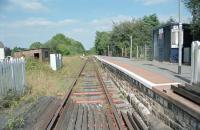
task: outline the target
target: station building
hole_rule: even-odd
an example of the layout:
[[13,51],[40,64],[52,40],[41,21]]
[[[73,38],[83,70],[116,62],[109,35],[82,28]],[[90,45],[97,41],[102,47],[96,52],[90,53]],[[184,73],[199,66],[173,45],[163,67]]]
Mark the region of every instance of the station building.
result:
[[41,48],[39,49],[33,49],[27,50],[16,52],[14,53],[14,57],[17,58],[23,57],[28,58],[38,59],[38,60],[42,61],[46,61],[48,62],[50,58],[50,52],[49,48]]
[[[179,27],[178,29],[179,24],[177,23],[170,23],[161,26],[153,30],[153,56],[154,60],[171,62],[173,63],[177,63],[178,61],[178,45]],[[191,34],[190,24],[183,24],[183,39],[182,58],[182,63],[189,64],[191,64],[191,45],[193,40],[193,36]]]

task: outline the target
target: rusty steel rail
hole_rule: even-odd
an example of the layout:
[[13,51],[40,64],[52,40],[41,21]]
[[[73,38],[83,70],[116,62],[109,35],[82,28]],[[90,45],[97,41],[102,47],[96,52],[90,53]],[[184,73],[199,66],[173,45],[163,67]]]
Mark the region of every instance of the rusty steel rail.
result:
[[46,126],[46,130],[53,130],[56,124],[56,123],[58,120],[63,110],[63,109],[65,106],[71,94],[73,89],[77,82],[79,77],[80,77],[81,74],[86,65],[86,63],[89,61],[87,60],[86,60],[82,67],[81,68],[81,69],[78,74],[76,78],[71,85],[68,92],[67,93],[62,102],[60,106],[56,112],[55,113],[53,117],[50,121],[48,125]]
[[89,60],[92,60],[92,62],[94,66],[95,72],[100,85],[103,89],[104,93],[105,91],[106,98],[110,107],[110,111],[112,115],[113,113],[114,118],[112,118],[116,121],[113,121],[117,124],[116,127],[117,128],[120,130],[124,130],[122,121],[120,118],[120,116],[112,100],[111,96],[110,96],[105,84],[99,71],[97,67],[96,66],[96,62],[95,64],[93,59],[87,59],[81,68],[81,69],[78,74],[76,78],[71,85],[68,92],[67,91],[66,95],[63,100],[57,111],[55,113],[49,122],[47,126],[45,126],[45,129],[48,130],[53,130],[56,126],[58,121],[63,113],[64,108],[69,100],[69,99],[72,94],[73,89],[82,73],[85,67]]
[[108,101],[108,103],[109,103],[111,107],[111,111],[113,112],[117,125],[119,130],[124,130],[123,125],[122,127],[122,122],[121,122],[119,114],[112,100],[111,96],[110,96],[105,84],[100,73],[99,72],[98,68],[96,66],[94,62],[94,65],[96,72],[98,80],[99,80],[100,86],[102,86],[103,89],[106,95],[106,97]]

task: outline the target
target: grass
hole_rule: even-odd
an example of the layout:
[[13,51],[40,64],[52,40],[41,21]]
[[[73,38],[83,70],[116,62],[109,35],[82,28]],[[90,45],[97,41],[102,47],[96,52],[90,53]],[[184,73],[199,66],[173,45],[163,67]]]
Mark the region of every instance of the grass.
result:
[[26,67],[26,79],[27,93],[22,97],[16,97],[12,92],[0,102],[0,116],[2,113],[6,113],[9,115],[8,118],[8,129],[13,129],[14,127],[23,125],[24,119],[23,121],[23,116],[19,115],[21,116],[16,117],[13,115],[14,109],[20,107],[21,103],[22,105],[26,104],[29,106],[28,104],[34,104],[35,101],[41,96],[52,96],[60,98],[64,97],[66,92],[68,91],[68,88],[76,77],[80,69],[84,62],[79,56],[71,56],[67,57],[63,57],[63,66],[60,70],[56,71],[51,70],[49,63],[44,63],[37,60],[31,59],[27,60]]
[[29,96],[37,97],[40,96],[52,96],[63,97],[65,94],[67,90],[67,89],[71,84],[74,79],[78,73],[80,69],[80,68],[84,61],[78,56],[73,56],[69,57],[63,57],[63,66],[60,70],[56,71],[51,70],[48,64],[33,60],[28,61],[26,67],[27,72],[26,73],[27,85],[30,89],[30,94]]

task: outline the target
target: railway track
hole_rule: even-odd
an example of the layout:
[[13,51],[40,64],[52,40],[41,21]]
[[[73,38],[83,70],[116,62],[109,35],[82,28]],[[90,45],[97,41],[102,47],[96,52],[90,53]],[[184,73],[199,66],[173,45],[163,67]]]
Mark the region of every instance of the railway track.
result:
[[69,89],[60,106],[54,115],[49,122],[47,126],[43,127],[47,130],[125,130],[123,129],[133,130],[146,129],[142,123],[137,118],[133,117],[134,115],[128,110],[131,109],[131,106],[118,97],[119,91],[112,86],[112,82],[107,79],[105,75],[100,72],[94,60],[91,58],[85,62],[80,71],[77,77]]

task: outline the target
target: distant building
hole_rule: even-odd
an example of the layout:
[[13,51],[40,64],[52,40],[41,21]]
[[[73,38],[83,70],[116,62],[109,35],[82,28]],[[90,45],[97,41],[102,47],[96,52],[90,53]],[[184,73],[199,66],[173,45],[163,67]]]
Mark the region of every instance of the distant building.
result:
[[28,58],[30,58],[37,59],[41,61],[49,61],[50,57],[50,50],[47,48],[42,48],[38,49],[35,49],[27,50],[16,52],[14,53],[14,57],[17,58],[23,57]]
[[0,60],[5,58],[5,52],[4,45],[0,40]]
[[[153,34],[153,40],[154,58],[156,60],[161,61],[178,62],[178,34],[179,36],[178,29],[178,23],[170,23],[165,25],[164,25],[154,29]],[[190,25],[188,24],[183,24],[183,41],[182,58],[182,62],[188,64],[192,63],[191,62],[191,46],[193,38],[191,34]]]

